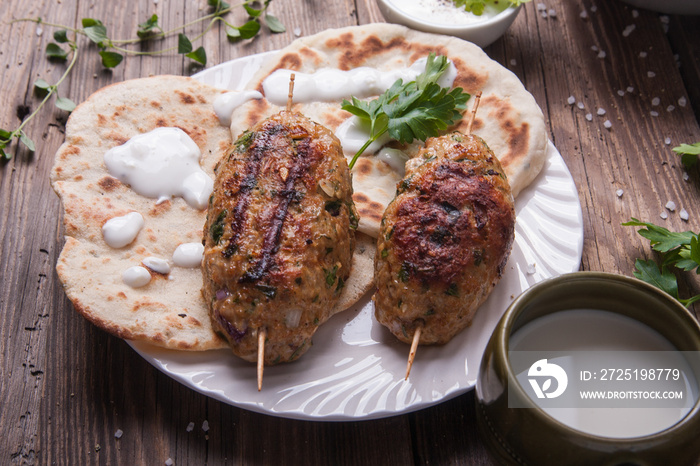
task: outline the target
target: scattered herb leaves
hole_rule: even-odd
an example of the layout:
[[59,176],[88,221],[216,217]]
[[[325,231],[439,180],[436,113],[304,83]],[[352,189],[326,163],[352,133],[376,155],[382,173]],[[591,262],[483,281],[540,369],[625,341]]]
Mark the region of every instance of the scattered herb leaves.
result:
[[[452,0],[456,7],[463,8],[467,11],[472,13],[477,16],[481,16],[485,9],[487,3],[495,7],[499,0]],[[510,3],[512,6],[516,7],[524,3],[530,2],[532,0],[506,0],[506,3]]]
[[697,142],[693,144],[682,144],[679,146],[673,148],[672,150],[681,156],[681,161],[684,166],[689,169],[696,165],[698,161],[698,155],[700,155],[700,142]]

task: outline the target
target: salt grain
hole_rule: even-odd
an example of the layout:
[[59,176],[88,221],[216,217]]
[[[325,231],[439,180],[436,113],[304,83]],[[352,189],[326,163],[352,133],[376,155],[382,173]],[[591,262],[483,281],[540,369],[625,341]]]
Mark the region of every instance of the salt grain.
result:
[[204,432],[208,432],[209,430],[209,424],[207,420],[204,420],[202,425],[202,429]]
[[664,140],[665,145],[670,145],[671,143],[671,139],[670,137],[666,137]]
[[298,26],[297,28],[294,28],[293,33],[296,37],[300,37],[301,35],[301,30]]
[[610,129],[612,126],[612,122],[611,124],[610,120],[605,120],[604,124],[603,124],[606,129]]
[[665,15],[661,15],[659,18],[662,24],[669,24],[670,20],[669,16]]
[[621,198],[624,192],[623,189],[618,189],[616,192],[617,197],[620,198]]
[[685,107],[687,103],[687,99],[684,97],[680,97],[678,100],[678,102],[679,106],[684,107]]
[[548,12],[549,16],[553,18],[556,18],[557,16],[557,14],[555,10],[553,9],[549,9]]
[[527,265],[527,271],[526,271],[528,275],[534,275],[536,272],[536,263],[532,263]]
[[573,96],[569,96],[567,100],[567,101],[569,105],[573,105],[576,101],[575,97]]
[[578,101],[580,102],[577,103],[577,107],[580,109],[584,109],[585,106],[584,106],[583,102]]
[[190,422],[187,427],[186,430],[188,432],[192,432],[195,426],[194,422]]
[[547,10],[547,6],[543,3],[538,3],[537,6],[537,10],[540,11],[545,11]]
[[637,10],[632,10],[632,16],[633,18],[637,18],[639,15],[639,11]]
[[622,33],[623,37],[627,37],[635,30],[636,26],[637,25],[631,24],[633,25],[628,25],[623,31]]
[[597,111],[597,115],[602,116],[606,114],[606,110],[605,110],[602,108],[598,108]]
[[40,27],[37,27],[36,31],[36,35],[40,37],[43,33],[43,29],[39,26]]
[[649,71],[648,70],[647,75],[650,78],[654,78],[656,76],[655,72],[651,71]]
[[542,18],[547,19],[548,16],[547,11],[542,11],[541,14]]
[[592,121],[593,117],[594,116],[590,113],[587,113],[585,116],[586,120],[588,121]]
[[601,50],[598,54],[598,58],[602,58],[601,59],[606,57],[606,52]]
[[656,97],[654,97],[651,102],[652,106],[658,106],[660,103],[660,98]]
[[516,66],[517,63],[515,59],[510,59],[510,62],[509,62],[511,66]]
[[688,212],[684,209],[681,209],[679,213],[680,218],[685,221],[688,221],[689,217],[689,216]]
[[666,109],[667,112],[671,112],[675,110],[675,106],[673,105],[669,105]]
[[659,115],[660,114],[656,111],[651,111],[650,114],[652,117],[658,117]]
[[623,97],[625,95],[625,91],[623,90],[618,90],[617,93],[620,97]]
[[668,217],[668,215],[665,211],[660,213],[660,217],[663,219],[667,219]]
[[627,92],[630,93],[634,92],[634,87],[630,86],[629,85],[626,89]]
[[591,5],[590,11],[594,13],[597,11],[597,7],[598,6],[594,5],[592,7]]
[[585,10],[580,13],[580,18],[585,19],[588,17],[588,14],[586,10]]
[[168,458],[165,462],[165,465],[168,466],[173,466],[174,464],[174,460],[173,462],[172,458]]
[[683,175],[683,180],[685,181],[689,181],[689,177],[690,178],[688,173],[686,172],[684,172]]
[[639,57],[642,58],[646,58],[648,54],[647,53],[646,51],[643,51],[639,53]]
[[665,208],[672,212],[675,211],[676,207],[676,204],[672,201],[668,201],[665,206]]
[[114,432],[114,436],[116,439],[120,439],[123,435],[123,431],[121,429],[117,429],[115,433]]
[[591,45],[591,50],[595,52],[598,52],[599,48],[595,45],[593,45],[592,47]]

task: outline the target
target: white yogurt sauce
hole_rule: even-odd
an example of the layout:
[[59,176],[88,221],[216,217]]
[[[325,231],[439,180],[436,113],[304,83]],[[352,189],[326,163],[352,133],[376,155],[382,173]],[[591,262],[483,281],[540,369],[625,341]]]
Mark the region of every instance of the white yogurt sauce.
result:
[[382,148],[376,155],[377,159],[387,163],[391,169],[401,177],[405,176],[405,168],[406,162],[410,157],[404,152],[400,150],[392,148]]
[[179,245],[174,252],[172,258],[174,265],[179,267],[192,268],[199,267],[203,258],[204,246],[199,242],[194,242],[190,243],[184,243]]
[[259,91],[249,90],[247,91],[229,91],[218,96],[213,103],[214,110],[221,124],[225,126],[230,126],[231,122],[231,117],[234,110],[241,105],[246,102],[253,99],[262,99],[262,95]]
[[390,0],[390,3],[397,9],[402,11],[420,21],[440,24],[443,25],[467,25],[486,21],[506,9],[510,4],[506,1],[500,1],[497,6],[489,2],[485,6],[483,14],[479,16],[467,11],[462,7],[458,7],[450,0]]
[[125,270],[122,274],[122,279],[124,283],[133,288],[139,288],[145,286],[149,283],[151,279],[151,275],[148,269],[144,267],[140,266],[133,266]]
[[160,258],[151,256],[146,258],[142,262],[142,264],[149,269],[155,272],[166,275],[170,273],[171,269],[170,265],[167,260]]
[[103,225],[102,230],[103,238],[108,245],[113,248],[121,248],[131,243],[136,237],[144,225],[144,220],[141,214],[137,212],[131,212],[123,216],[115,217],[110,219]]
[[[414,80],[425,68],[427,57],[419,59],[407,68],[399,68],[383,71],[369,67],[359,67],[346,71],[333,68],[320,69],[312,74],[281,69],[274,72],[263,81],[263,88],[266,99],[276,105],[282,106],[286,104],[288,97],[290,74],[295,73],[293,101],[297,103],[305,103],[319,101],[336,101],[353,96],[363,98],[381,94],[385,91],[398,79],[408,82]],[[440,78],[438,82],[442,87],[451,87],[457,75],[456,67],[450,61],[450,67]]]
[[[370,136],[370,130],[369,125],[364,124],[364,122],[355,116],[351,116],[340,124],[334,133],[340,141],[344,153],[348,155],[353,155],[360,150],[362,146],[366,143]],[[367,147],[365,154],[371,154],[377,152],[382,146],[392,139],[387,132]]]
[[206,208],[213,188],[213,180],[200,168],[199,161],[201,153],[197,145],[185,132],[178,128],[163,127],[133,137],[124,144],[111,149],[104,154],[104,160],[110,174],[131,187],[135,192],[146,197],[157,199],[157,203],[176,197],[182,197],[189,206],[200,210]]

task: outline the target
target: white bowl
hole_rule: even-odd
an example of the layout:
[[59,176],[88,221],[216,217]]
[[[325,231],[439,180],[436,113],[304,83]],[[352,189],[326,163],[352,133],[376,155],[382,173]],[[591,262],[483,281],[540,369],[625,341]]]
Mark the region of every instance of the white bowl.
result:
[[637,7],[663,13],[670,14],[700,15],[700,0],[623,0],[624,2]]
[[408,14],[397,7],[401,0],[376,0],[382,14],[387,21],[400,24],[422,31],[455,36],[472,42],[481,47],[486,47],[502,36],[515,19],[522,6],[507,8],[495,16],[471,24],[461,25],[442,24]]

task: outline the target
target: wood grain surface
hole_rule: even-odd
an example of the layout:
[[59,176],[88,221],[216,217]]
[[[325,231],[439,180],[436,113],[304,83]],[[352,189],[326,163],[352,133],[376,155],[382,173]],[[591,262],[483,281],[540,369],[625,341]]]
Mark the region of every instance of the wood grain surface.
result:
[[[180,385],[145,362],[126,343],[93,327],[79,316],[65,296],[54,270],[63,242],[59,200],[50,187],[48,176],[55,152],[62,142],[66,113],[48,105],[24,129],[38,145],[35,154],[13,143],[11,160],[0,163],[0,464],[164,464],[170,458],[177,464],[259,464],[466,465],[491,464],[475,425],[473,391],[429,409],[380,420],[332,423],[289,420],[250,412],[215,401]],[[671,147],[700,140],[700,17],[667,16],[633,8],[617,0],[547,0],[542,4],[557,14],[544,17],[536,2],[527,4],[505,36],[486,49],[488,55],[516,73],[544,111],[550,137],[562,155],[576,183],[582,206],[585,236],[581,269],[633,274],[635,258],[652,258],[648,243],[622,223],[634,217],[678,230],[700,230],[700,176],[697,168],[686,173]],[[0,97],[0,128],[13,129],[40,104],[32,85],[37,78],[56,83],[66,64],[47,60],[44,53],[55,28],[12,19],[39,17],[48,22],[80,27],[81,17],[102,19],[113,38],[134,38],[138,25],[155,12],[166,30],[208,14],[206,0],[115,1],[93,0],[3,0],[0,4]],[[269,8],[288,28],[281,35],[263,31],[257,39],[229,43],[219,22],[202,38],[210,66],[238,57],[283,47],[300,35],[309,35],[328,28],[384,21],[373,0],[276,0]],[[95,47],[82,37],[77,65],[58,93],[79,103],[102,86],[127,79],[160,74],[189,75],[201,69],[179,55],[131,56],[113,71],[102,68]],[[682,277],[681,295],[700,294],[696,277]],[[247,19],[242,7],[226,17],[238,25]],[[202,24],[187,29],[191,37],[205,30]],[[566,102],[571,95],[585,106],[581,109]],[[146,50],[175,45],[172,41],[142,49]],[[672,213],[664,207],[669,200],[678,206]],[[679,217],[681,207],[690,215],[686,222]]]

